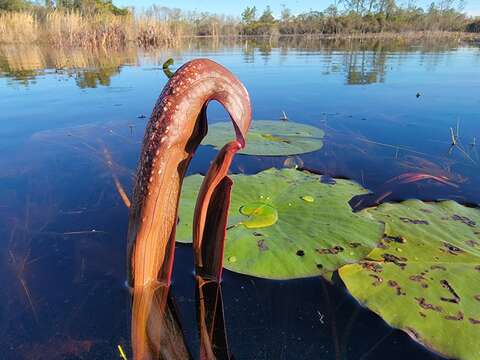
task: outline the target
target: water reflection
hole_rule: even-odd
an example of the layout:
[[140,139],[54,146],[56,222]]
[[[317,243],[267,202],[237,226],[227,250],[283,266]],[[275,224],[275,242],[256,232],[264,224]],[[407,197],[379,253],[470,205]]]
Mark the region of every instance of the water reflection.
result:
[[88,70],[77,72],[76,79],[77,85],[81,88],[94,88],[100,85],[105,86],[110,86],[111,80],[110,82],[110,78],[120,73],[120,66],[112,68],[101,68],[97,71],[88,71]]
[[122,66],[136,63],[137,50],[128,48],[120,50],[99,48],[85,49],[63,48],[54,48],[28,45],[6,45],[0,47],[0,75],[6,77],[19,84],[26,85],[35,83],[36,77],[51,72],[62,74],[76,78],[78,86],[82,88],[102,85],[109,86],[110,78],[120,72]]
[[187,360],[192,358],[185,343],[184,336],[174,300],[171,295],[169,286],[164,286],[160,285],[156,286],[152,285],[133,289],[132,322],[132,349],[135,359],[155,360],[158,359]]
[[206,38],[198,40],[185,39],[175,48],[163,48],[142,50],[132,47],[112,49],[97,48],[89,49],[55,48],[37,46],[13,45],[0,46],[0,75],[9,79],[14,83],[27,86],[35,83],[37,77],[51,71],[73,77],[80,88],[92,88],[100,85],[109,87],[111,78],[119,74],[124,65],[138,65],[143,60],[159,66],[168,58],[172,56],[180,57],[186,53],[200,51],[212,52],[227,51],[241,52],[245,63],[253,63],[258,55],[266,65],[270,60],[272,55],[278,53],[281,60],[293,52],[307,55],[322,54],[325,69],[324,74],[341,72],[345,74],[345,83],[349,85],[365,85],[384,81],[392,65],[402,66],[401,58],[413,51],[430,55],[424,59],[428,62],[429,70],[433,70],[449,51],[455,51],[460,43],[455,40],[436,41],[432,40],[372,39],[321,39],[313,37],[290,37],[237,39],[233,38]]
[[[376,194],[372,201],[395,201],[410,197],[432,200],[446,198],[468,203],[480,203],[477,111],[480,91],[478,79],[479,50],[445,42],[405,43],[379,40],[359,41],[319,41],[313,38],[259,39],[185,42],[183,48],[150,50],[130,49],[84,51],[33,47],[0,47],[2,104],[2,152],[0,159],[0,340],[2,359],[118,359],[117,345],[122,345],[129,359],[136,344],[130,341],[131,325],[151,331],[148,345],[156,355],[166,340],[178,343],[180,353],[197,359],[203,343],[208,343],[201,329],[211,329],[211,314],[223,315],[215,341],[223,353],[232,353],[236,359],[309,359],[323,357],[327,359],[440,358],[414,343],[408,336],[387,326],[380,318],[358,305],[343,289],[317,278],[294,281],[267,281],[224,271],[221,290],[216,282],[202,289],[194,274],[192,247],[177,244],[173,283],[167,295],[152,291],[147,296],[166,304],[163,312],[150,314],[152,322],[147,324],[131,310],[131,295],[125,287],[125,241],[128,213],[115,188],[115,176],[130,194],[146,121],[140,114],[148,114],[165,80],[160,66],[167,57],[174,57],[176,66],[191,57],[208,56],[233,68],[246,82],[252,96],[256,118],[277,119],[284,109],[290,119],[325,129],[324,147],[319,151],[290,158],[237,156],[231,172],[252,174],[270,167],[298,166],[332,176],[353,179]],[[187,173],[204,173],[216,153],[211,147],[201,146]],[[430,179],[405,184],[389,181],[406,173],[423,173],[446,178],[458,188]],[[450,153],[449,126],[455,126],[457,116],[461,119],[460,140],[468,157],[456,148]],[[210,109],[213,121],[226,119],[223,113]],[[72,80],[59,89],[57,80]],[[110,164],[105,156],[104,148],[112,155]],[[208,296],[219,301],[202,303]],[[344,86],[370,83],[378,86]],[[204,308],[205,317],[198,316],[199,308]],[[168,332],[158,332],[163,322]],[[421,85],[422,97],[414,97]]]

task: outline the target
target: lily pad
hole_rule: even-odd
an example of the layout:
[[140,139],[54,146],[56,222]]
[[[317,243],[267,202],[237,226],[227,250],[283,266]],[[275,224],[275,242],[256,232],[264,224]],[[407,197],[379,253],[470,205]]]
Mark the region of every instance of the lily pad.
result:
[[261,228],[268,227],[273,225],[277,222],[278,218],[278,213],[275,207],[269,205],[262,202],[256,202],[241,206],[239,210],[241,214],[247,217],[241,221],[241,225],[245,226],[245,227],[250,229],[257,228]]
[[[238,153],[240,154],[270,156],[285,156],[306,153],[318,150],[323,147],[323,143],[324,131],[319,128],[304,124],[288,121],[255,120],[249,130],[247,144],[245,148]],[[233,132],[231,122],[220,122],[209,126],[208,133],[202,144],[205,145],[212,145],[219,150],[227,141],[233,137]]]
[[[254,175],[231,175],[234,182],[229,213],[229,223],[225,248],[224,267],[236,272],[269,279],[289,279],[316,276],[336,270],[344,264],[356,262],[365,257],[379,242],[383,233],[383,225],[361,214],[353,213],[348,203],[353,196],[368,192],[355,182],[338,179],[327,184],[321,182],[321,176],[293,169],[270,169]],[[196,198],[202,179],[199,174],[185,178],[181,197],[177,235],[177,242],[191,242],[191,225]]]
[[417,200],[411,200],[396,204],[384,204],[376,208],[366,210],[362,212],[386,224],[386,234],[381,246],[373,250],[363,262],[342,267],[339,273],[351,294],[393,326],[402,329],[419,342],[432,349],[451,358],[466,359],[480,359],[480,210],[466,207],[452,201],[446,201],[438,203],[427,203]]

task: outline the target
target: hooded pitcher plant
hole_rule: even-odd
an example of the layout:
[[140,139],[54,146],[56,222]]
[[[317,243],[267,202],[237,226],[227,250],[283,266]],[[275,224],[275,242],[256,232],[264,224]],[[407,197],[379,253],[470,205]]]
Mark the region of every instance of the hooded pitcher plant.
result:
[[[135,359],[151,358],[147,353],[149,323],[153,306],[162,313],[166,307],[174,257],[178,205],[181,187],[187,168],[198,146],[208,131],[206,112],[209,101],[215,100],[225,107],[232,121],[235,139],[224,146],[212,163],[201,186],[196,205],[193,226],[193,243],[197,284],[197,295],[202,293],[202,287],[208,283],[219,284],[221,276],[224,243],[232,182],[227,175],[229,167],[236,152],[245,146],[246,134],[251,124],[251,106],[248,92],[240,81],[224,67],[208,59],[195,59],[181,66],[169,80],[156,103],[145,133],[130,210],[128,233],[128,284],[133,290],[132,329],[132,345]],[[202,295],[197,297],[201,343],[201,357],[207,359],[215,357],[208,344],[212,339],[219,321],[211,321],[209,307]],[[215,286],[213,314],[218,307],[219,286]],[[165,289],[160,297],[152,295],[160,288]]]

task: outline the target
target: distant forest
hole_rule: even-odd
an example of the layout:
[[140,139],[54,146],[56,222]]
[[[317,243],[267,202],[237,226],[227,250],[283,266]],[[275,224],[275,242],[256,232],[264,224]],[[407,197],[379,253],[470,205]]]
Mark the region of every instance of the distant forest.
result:
[[246,8],[241,15],[241,33],[246,34],[270,34],[276,32],[283,34],[321,34],[368,33],[418,31],[479,31],[480,19],[474,20],[463,13],[464,1],[448,0],[433,2],[425,9],[417,5],[415,0],[411,0],[406,7],[398,6],[395,0],[341,0],[335,5],[331,5],[322,11],[311,10],[294,16],[289,8],[284,7],[279,18],[275,19],[269,6],[259,14],[256,8]]
[[133,41],[140,45],[151,46],[176,42],[180,38],[188,36],[234,36],[319,35],[339,36],[346,35],[383,34],[405,34],[415,32],[463,32],[480,33],[480,17],[472,18],[464,12],[465,0],[436,0],[424,9],[414,0],[410,0],[407,5],[401,5],[395,0],[338,0],[333,4],[322,10],[310,10],[295,15],[288,7],[284,7],[276,17],[269,6],[261,10],[254,7],[247,7],[239,16],[230,16],[205,12],[195,12],[160,6],[155,6],[140,12],[133,8],[121,8],[114,5],[111,0],[47,0],[42,2],[23,0],[0,0],[0,42],[45,42],[75,45],[96,44],[113,44],[118,45]]

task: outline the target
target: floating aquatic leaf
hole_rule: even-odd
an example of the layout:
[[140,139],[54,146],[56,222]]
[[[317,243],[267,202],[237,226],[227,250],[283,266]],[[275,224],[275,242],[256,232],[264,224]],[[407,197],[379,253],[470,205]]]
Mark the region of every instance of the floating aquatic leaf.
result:
[[407,332],[415,339],[428,347],[449,357],[461,359],[480,359],[480,210],[466,207],[452,201],[446,201],[438,203],[427,203],[417,200],[411,200],[396,204],[385,204],[361,212],[386,224],[386,233],[381,245],[370,253],[366,260],[359,263],[342,267],[338,272],[352,295],[382,317],[390,324]]
[[270,226],[276,223],[278,219],[278,214],[277,210],[273,207],[264,203],[259,202],[255,202],[241,206],[239,212],[244,215],[248,216],[248,218],[239,223],[249,229],[258,228],[262,228]]
[[[334,184],[321,183],[321,176],[292,169],[270,169],[254,175],[231,175],[234,182],[229,213],[229,224],[224,256],[226,268],[241,273],[271,279],[287,279],[314,276],[333,271],[345,264],[358,261],[368,254],[381,238],[383,231],[382,225],[366,216],[352,212],[348,202],[353,196],[367,192],[361,186],[348,180],[336,179]],[[194,200],[202,179],[201,175],[193,175],[185,179],[181,197],[177,235],[177,240],[183,242],[191,242],[191,223],[193,215]],[[255,210],[260,209],[257,227],[244,225]],[[312,202],[302,200],[306,195],[316,200]],[[268,222],[261,216],[270,216]]]
[[[241,154],[271,156],[282,156],[306,153],[318,150],[323,147],[324,130],[308,125],[292,122],[264,120],[257,120],[253,122],[248,135],[246,148],[238,152]],[[218,149],[228,140],[232,138],[231,124],[226,122],[212,124],[209,128],[208,133],[202,144],[207,145],[212,145]]]

